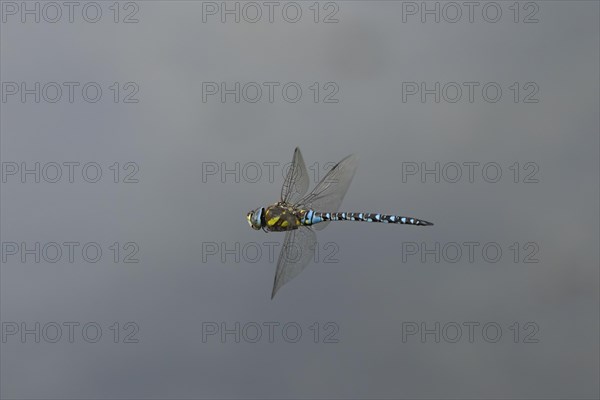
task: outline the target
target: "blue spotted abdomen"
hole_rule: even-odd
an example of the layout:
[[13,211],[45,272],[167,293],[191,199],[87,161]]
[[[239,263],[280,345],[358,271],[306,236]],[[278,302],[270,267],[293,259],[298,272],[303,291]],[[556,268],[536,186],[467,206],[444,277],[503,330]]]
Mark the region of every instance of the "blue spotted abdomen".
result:
[[351,221],[374,222],[398,224],[404,224],[424,226],[429,226],[434,224],[432,223],[418,218],[376,213],[357,213],[335,212],[337,213],[320,212],[308,210],[303,219],[302,223],[306,225],[312,225],[320,222],[329,221]]

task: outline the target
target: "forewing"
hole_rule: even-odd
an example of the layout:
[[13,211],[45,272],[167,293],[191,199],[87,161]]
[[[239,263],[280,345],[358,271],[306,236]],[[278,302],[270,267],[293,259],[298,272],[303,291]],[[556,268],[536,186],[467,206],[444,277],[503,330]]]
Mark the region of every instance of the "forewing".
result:
[[281,196],[281,201],[293,204],[295,203],[305,195],[309,186],[309,179],[307,170],[299,148],[297,147],[295,150],[291,166],[288,170],[282,189]]
[[274,281],[272,292],[271,299],[275,296],[276,292],[285,284],[300,274],[314,256],[316,244],[316,235],[314,231],[304,225],[292,231],[287,231],[285,237],[283,246],[279,256]]
[[[332,168],[309,194],[298,202],[298,207],[325,212],[337,212],[353,178],[358,164],[358,160],[355,155],[350,155],[342,160]],[[322,222],[314,225],[315,230],[320,230],[326,227],[329,222]]]

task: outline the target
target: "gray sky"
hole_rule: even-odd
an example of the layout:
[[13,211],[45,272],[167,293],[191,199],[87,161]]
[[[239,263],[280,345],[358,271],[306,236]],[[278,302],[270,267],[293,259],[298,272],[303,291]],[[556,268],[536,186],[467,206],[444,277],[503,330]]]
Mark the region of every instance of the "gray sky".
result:
[[[1,224],[2,260],[0,286],[2,333],[0,365],[0,397],[14,398],[599,398],[599,350],[599,40],[598,1],[519,2],[482,2],[472,10],[461,3],[439,3],[439,22],[417,2],[275,2],[272,9],[263,3],[227,2],[228,9],[239,7],[240,23],[217,2],[142,1],[127,3],[82,3],[73,9],[70,23],[68,6],[26,2],[39,16],[23,13],[21,2],[1,2]],[[322,177],[333,163],[354,152],[361,162],[341,209],[345,211],[394,213],[422,218],[436,224],[429,228],[339,222],[318,233],[318,252],[312,265],[269,300],[277,256],[284,235],[252,231],[244,220],[246,211],[278,201],[284,169],[299,145],[313,179]]]

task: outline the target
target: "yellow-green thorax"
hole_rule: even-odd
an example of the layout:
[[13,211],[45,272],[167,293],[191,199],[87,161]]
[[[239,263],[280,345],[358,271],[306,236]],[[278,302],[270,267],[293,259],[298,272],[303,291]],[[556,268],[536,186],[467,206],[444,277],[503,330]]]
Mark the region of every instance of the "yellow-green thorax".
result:
[[270,206],[265,209],[264,217],[265,229],[271,231],[285,231],[297,229],[302,223],[303,218],[306,213],[306,210],[297,209],[284,203],[277,203]]
[[293,230],[303,225],[310,225],[310,221],[306,218],[310,210],[300,209],[283,202],[279,202],[265,208],[259,208],[247,213],[247,219],[250,226],[256,230],[263,229],[267,231],[272,231],[277,232]]

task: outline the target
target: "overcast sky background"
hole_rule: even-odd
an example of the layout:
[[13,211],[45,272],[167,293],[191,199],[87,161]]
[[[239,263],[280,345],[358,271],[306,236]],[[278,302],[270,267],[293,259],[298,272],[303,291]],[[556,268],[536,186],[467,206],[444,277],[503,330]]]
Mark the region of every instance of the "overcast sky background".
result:
[[[0,396],[11,398],[599,398],[599,364],[599,3],[594,1],[520,3],[519,22],[515,24],[513,2],[498,2],[503,14],[497,23],[486,22],[478,7],[470,24],[466,6],[459,22],[421,23],[419,15],[404,15],[401,1],[320,3],[319,22],[314,23],[314,2],[301,2],[301,21],[291,24],[281,17],[281,2],[269,24],[266,5],[260,22],[221,23],[218,15],[208,15],[204,24],[202,2],[138,1],[135,7],[121,3],[117,24],[110,3],[101,3],[102,17],[98,23],[85,22],[78,7],[70,24],[66,12],[57,23],[21,21],[4,8],[0,34],[0,81],[22,83],[79,82],[72,104],[65,96],[55,103],[11,94],[1,104],[1,156],[5,173],[13,164],[98,162],[103,176],[97,184],[84,181],[77,166],[73,183],[68,183],[66,166],[60,182],[21,183],[19,175],[7,175],[1,191],[1,240],[4,245],[0,284],[3,333],[0,361]],[[282,165],[291,161],[294,146],[300,146],[312,173],[322,177],[328,164],[355,152],[361,162],[342,207],[346,211],[386,212],[419,217],[436,223],[428,228],[339,222],[318,233],[319,257],[270,301],[276,260],[269,260],[268,248],[284,236],[250,230],[244,218],[247,210],[277,202],[283,180]],[[402,82],[449,83],[478,82],[472,103],[464,95],[457,103],[410,96],[403,102]],[[264,96],[256,103],[211,95],[203,103],[203,82],[249,83],[278,82],[273,104]],[[65,251],[57,263],[11,255],[6,243],[46,243],[80,242],[71,264]],[[470,184],[467,166],[458,182],[402,175],[403,166],[425,163],[430,169],[436,164],[479,162]],[[470,263],[466,246],[458,262],[450,262],[454,252],[436,263],[433,255],[406,255],[409,241],[429,249],[453,243],[480,242]],[[233,334],[202,336],[208,322],[234,329],[236,321],[247,327],[237,344]],[[440,341],[417,334],[403,338],[403,328],[440,323]],[[96,264],[82,260],[81,245],[95,241],[104,251]],[[284,100],[280,88],[289,81],[300,85],[303,95],[296,104]],[[502,178],[495,184],[482,179],[481,165],[493,162],[501,166]],[[104,91],[95,104],[82,99],[81,86],[96,81]],[[96,322],[103,332],[97,343],[86,343],[80,330],[88,322]],[[7,334],[15,326],[33,329],[36,322],[48,327],[37,344],[33,335]],[[494,104],[483,99],[481,87],[495,81],[502,89],[502,98]],[[503,250],[499,262],[485,261],[480,250],[489,241]],[[287,343],[280,329],[291,322],[303,329],[297,343]],[[136,183],[113,183],[113,163],[119,162],[119,181],[137,165]],[[210,166],[233,168],[240,162],[240,175],[202,175]],[[496,343],[488,343],[481,330],[489,322],[503,330]],[[137,243],[139,263],[123,263],[126,242]],[[127,82],[135,82],[137,103],[123,103]],[[238,254],[210,253],[214,245],[234,249],[239,242]],[[54,334],[52,322],[62,325],[62,338],[50,344]],[[252,183],[254,162],[263,166],[261,178]],[[272,344],[268,339],[268,322],[278,323]],[[250,344],[255,331],[251,322],[262,326],[262,337]],[[453,344],[453,322],[462,328],[462,336]],[[478,323],[471,344],[466,322]],[[68,339],[67,322],[75,322],[73,344]],[[112,83],[119,82],[119,102],[113,102]],[[117,264],[110,246],[117,241],[121,248]],[[137,325],[136,343],[122,343]],[[322,102],[333,86],[337,103]],[[277,162],[271,183],[265,163]],[[536,104],[522,101],[537,87]],[[533,249],[538,263],[522,262]],[[251,262],[256,245],[263,251],[256,262]],[[138,23],[121,22],[132,11]],[[332,11],[338,23],[321,22]],[[315,81],[320,87],[318,102],[313,100]],[[519,169],[518,183],[513,183],[515,162]],[[519,87],[518,103],[513,97],[515,81]],[[531,12],[537,23],[523,23]],[[537,183],[523,183],[530,172]],[[114,322],[121,333],[114,344]]]

